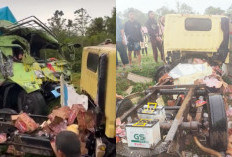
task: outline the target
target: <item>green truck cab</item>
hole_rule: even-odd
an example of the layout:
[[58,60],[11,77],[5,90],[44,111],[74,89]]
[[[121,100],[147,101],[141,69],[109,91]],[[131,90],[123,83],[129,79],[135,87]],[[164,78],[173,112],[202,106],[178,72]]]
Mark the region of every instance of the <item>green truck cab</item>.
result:
[[[0,104],[2,104],[0,108],[12,108],[19,112],[23,111],[35,114],[46,114],[47,102],[60,96],[59,91],[60,85],[59,83],[61,74],[63,74],[66,81],[69,81],[71,77],[71,73],[69,63],[62,56],[62,48],[56,37],[48,27],[40,21],[36,17],[32,16],[13,24],[5,23],[3,20],[1,23],[0,48]],[[55,57],[48,57],[47,54],[51,54],[53,52]]]

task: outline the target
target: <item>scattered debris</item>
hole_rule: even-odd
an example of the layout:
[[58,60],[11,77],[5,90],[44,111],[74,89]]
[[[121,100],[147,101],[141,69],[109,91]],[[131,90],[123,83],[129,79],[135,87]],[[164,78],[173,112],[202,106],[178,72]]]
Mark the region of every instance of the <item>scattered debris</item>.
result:
[[199,100],[196,101],[196,107],[198,107],[202,106],[207,103],[207,102],[203,100],[203,96],[201,96],[200,95]]
[[[52,140],[50,142],[52,146],[52,141],[54,141],[55,137],[62,131],[67,130],[71,131],[79,135],[80,140],[81,144],[81,151],[82,155],[84,155],[88,154],[88,150],[86,147],[86,143],[88,139],[89,135],[93,134],[95,131],[95,121],[96,117],[94,112],[89,110],[88,111],[84,108],[86,107],[81,104],[75,104],[70,107],[68,106],[63,106],[59,108],[54,109],[50,115],[49,115],[47,120],[42,122],[40,125],[35,122],[28,114],[24,113],[22,113],[18,115],[11,115],[11,120],[14,125],[16,128],[15,135],[18,134],[23,134],[27,133],[29,135],[35,136],[39,137],[44,136]],[[16,151],[15,147],[10,145],[7,152],[16,155],[22,154],[22,152]],[[7,136],[10,136],[5,133],[1,133],[0,136],[0,143],[4,143],[7,142]]]
[[134,86],[129,86],[127,90],[125,91],[128,95],[132,93],[133,87]]
[[176,101],[174,100],[168,100],[167,102],[168,106],[175,106]]
[[[141,148],[152,148],[147,151],[153,151],[157,153],[159,149],[163,149],[161,144],[165,145],[165,149],[170,149],[162,151],[170,153],[173,142],[176,135],[177,137],[177,142],[182,151],[184,146],[180,146],[183,142],[182,137],[185,138],[185,134],[188,135],[188,134],[193,135],[187,130],[190,130],[194,132],[201,143],[201,148],[209,148],[212,150],[225,152],[227,144],[225,140],[227,137],[227,130],[219,133],[225,137],[215,138],[220,135],[218,133],[212,136],[213,129],[219,130],[219,128],[212,127],[212,119],[218,116],[224,119],[221,122],[223,129],[227,123],[224,109],[226,109],[228,125],[231,129],[229,129],[229,142],[227,152],[227,154],[232,155],[232,109],[228,107],[232,102],[232,85],[228,85],[222,78],[223,72],[219,66],[211,66],[204,60],[198,58],[194,58],[192,64],[179,64],[169,72],[160,77],[158,85],[152,87],[148,90],[149,92],[144,98],[137,102],[137,104],[133,111],[137,111],[140,119],[149,120],[159,119],[158,123],[162,133],[161,135],[163,140],[160,144],[146,145],[150,139],[156,139],[153,137],[151,138],[147,135],[152,131],[146,131],[146,129],[150,127],[143,127],[147,125],[141,124],[134,126],[137,124],[135,120],[123,124],[117,119],[116,124],[117,128],[116,133],[117,137],[115,141],[119,144],[117,145],[127,147],[122,149],[125,156],[131,151],[137,152],[144,149],[138,149]],[[159,112],[154,110],[156,109],[146,110],[150,113],[145,117],[143,116],[144,106],[149,104],[149,102],[156,103],[164,107],[166,112],[165,120],[161,119],[158,117],[153,118],[153,116]],[[209,139],[215,143],[221,142],[220,146],[214,146],[208,141]],[[125,113],[125,115],[121,116],[121,120],[126,121],[126,117],[130,117],[128,113]],[[210,110],[206,109],[209,104],[216,107],[215,108],[211,107]],[[219,112],[223,112],[223,115],[215,115]],[[124,136],[125,126],[126,124],[126,136]],[[197,153],[195,154],[191,154],[195,156],[201,156]],[[214,101],[220,101],[217,108],[217,103]],[[116,152],[122,155],[120,150]],[[188,142],[188,146],[193,140]],[[161,102],[161,98],[165,98]],[[135,139],[135,135],[139,137]],[[138,156],[135,152],[134,156]],[[150,154],[148,155],[153,156],[154,154]],[[213,95],[208,93],[215,93]],[[158,134],[159,130],[155,132]],[[140,147],[138,148],[133,148],[131,147]],[[211,153],[209,152],[203,151],[206,153]]]
[[164,82],[168,80],[170,81],[172,79],[171,75],[170,77],[168,73],[167,73],[165,74],[160,78],[158,82],[160,83]]
[[220,81],[216,78],[212,76],[208,76],[204,78],[203,83],[207,85],[206,86],[210,87],[213,88],[211,87],[220,88],[222,86],[222,82]]
[[194,80],[195,81],[199,79],[202,79],[207,76],[212,75],[213,71],[212,67],[209,66],[208,63],[200,64],[182,64],[180,63],[169,72],[169,76],[171,76],[174,80],[174,85],[175,85],[194,84]]
[[124,137],[125,139],[126,134],[125,127],[125,123],[121,123],[121,122],[120,118],[117,118],[116,121],[116,143],[120,142]]
[[23,113],[19,115],[15,123],[15,127],[22,133],[28,132],[29,133],[34,131],[38,128],[38,124],[36,124],[34,120],[27,115],[26,113]]
[[7,139],[7,137],[6,133],[0,133],[0,143],[4,143]]
[[132,81],[136,83],[147,83],[152,82],[152,78],[149,78],[142,76],[132,73],[128,73],[127,79]]

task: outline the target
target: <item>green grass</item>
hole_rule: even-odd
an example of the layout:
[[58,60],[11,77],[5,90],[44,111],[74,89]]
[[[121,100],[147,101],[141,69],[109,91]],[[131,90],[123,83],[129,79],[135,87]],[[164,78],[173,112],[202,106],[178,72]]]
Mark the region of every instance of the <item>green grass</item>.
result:
[[129,73],[125,72],[127,73],[118,73],[116,79],[116,88],[117,94],[125,96],[127,95],[125,91],[130,87],[128,86],[133,86],[136,84],[131,81],[127,79],[127,74]]
[[153,53],[150,43],[148,49],[148,54],[147,56],[142,54],[142,52],[141,51],[142,60],[141,64],[142,66],[142,70],[137,64],[137,58],[134,58],[134,54],[132,51],[132,65],[134,66],[130,67],[129,66],[124,70],[122,67],[122,63],[119,55],[118,54],[119,66],[117,70],[116,90],[117,94],[123,95],[124,96],[126,95],[125,90],[127,90],[130,85],[134,86],[131,93],[140,92],[146,89],[150,86],[155,84],[155,82],[148,83],[142,84],[144,83],[135,83],[131,81],[127,80],[127,75],[129,72],[146,77],[152,78],[153,79],[155,73],[158,68],[159,67],[164,64],[161,61],[160,56],[160,52],[159,54],[158,63],[155,62],[153,58]]
[[149,86],[151,86],[155,83],[151,82],[149,83],[136,83],[132,90],[132,94],[133,93],[144,91],[144,90],[149,88]]

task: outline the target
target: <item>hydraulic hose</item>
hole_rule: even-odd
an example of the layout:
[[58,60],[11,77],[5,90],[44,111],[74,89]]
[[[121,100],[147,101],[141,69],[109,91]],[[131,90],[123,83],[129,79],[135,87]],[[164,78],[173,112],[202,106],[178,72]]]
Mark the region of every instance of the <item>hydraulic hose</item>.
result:
[[222,157],[222,155],[218,152],[212,149],[206,147],[201,144],[196,136],[192,137],[194,138],[194,141],[199,148],[203,151],[212,155],[215,155],[217,157]]

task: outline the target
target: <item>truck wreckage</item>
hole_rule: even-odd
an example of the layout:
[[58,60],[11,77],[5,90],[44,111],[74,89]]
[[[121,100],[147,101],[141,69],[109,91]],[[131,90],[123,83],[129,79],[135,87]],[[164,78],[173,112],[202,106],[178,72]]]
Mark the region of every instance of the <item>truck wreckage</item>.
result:
[[[1,105],[0,108],[11,108],[19,112],[22,111],[43,115],[47,114],[47,104],[60,96],[59,91],[60,86],[59,81],[61,75],[63,74],[66,81],[71,81],[71,71],[70,63],[64,59],[63,50],[65,46],[69,50],[76,48],[80,47],[80,44],[63,45],[56,40],[56,36],[47,26],[34,16],[29,17],[13,23],[3,20],[0,23],[1,32],[0,39],[0,101]],[[14,94],[14,98],[10,96]]]
[[[126,97],[118,104],[117,109],[116,131],[117,151],[117,156],[177,156],[212,155],[220,157],[227,154],[232,155],[231,138],[231,125],[228,126],[232,113],[229,107],[231,100],[231,86],[226,83],[222,77],[226,70],[222,70],[223,66],[231,66],[232,37],[230,32],[232,32],[232,24],[226,16],[212,15],[191,15],[171,14],[165,16],[164,41],[164,52],[166,64],[158,69],[154,78],[157,84],[143,92],[132,94]],[[141,99],[134,105],[123,103],[142,95]],[[131,107],[123,114],[119,114],[119,111],[127,105]],[[226,71],[231,75],[230,67]]]
[[[6,21],[0,21],[1,28],[0,43],[0,128],[0,146],[7,146],[7,151],[2,154],[12,154],[15,156],[23,156],[28,153],[32,154],[48,156],[54,156],[52,145],[56,136],[60,131],[69,130],[78,134],[81,142],[81,156],[95,156],[99,157],[106,156],[115,156],[115,124],[116,100],[115,96],[116,90],[116,45],[110,43],[109,40],[103,44],[95,46],[83,47],[80,85],[81,93],[86,95],[79,95],[70,83],[71,75],[69,64],[62,56],[63,49],[71,51],[81,46],[78,44],[73,44],[63,45],[56,40],[56,37],[48,27],[35,17],[31,16],[13,24]],[[49,115],[43,110],[47,108],[47,101],[61,96],[61,107],[53,109]],[[14,53],[16,51],[24,54],[21,61]],[[58,57],[48,57],[49,52],[53,53],[55,51]],[[84,97],[83,102],[80,97]]]
[[[146,94],[138,103],[117,119],[117,154],[121,156],[157,156],[162,153],[177,156],[184,155],[182,154],[186,149],[186,140],[189,135],[194,139],[195,143],[204,153],[219,156],[223,155],[218,152],[226,152],[228,144],[228,134],[226,109],[228,109],[229,93],[228,92],[231,87],[222,80],[221,73],[208,65],[204,64],[180,64],[170,71],[161,77],[158,84],[141,93],[132,94],[125,98],[125,100],[134,98],[139,96],[139,94]],[[131,134],[145,134],[145,137],[140,141],[133,140],[133,136],[127,137]],[[188,73],[189,68],[198,67],[208,67],[204,70],[196,72],[192,71],[192,75]],[[149,128],[153,122],[155,125],[158,118],[158,129],[145,131],[145,128]],[[152,141],[148,135],[151,131],[154,136],[152,137],[158,141]],[[150,104],[150,108],[145,104],[152,103],[156,103],[156,108]],[[160,108],[163,108],[166,114],[162,116]],[[187,71],[184,71],[182,66],[189,66]],[[183,78],[187,84],[179,83]],[[180,74],[181,68],[184,73]],[[166,103],[163,99],[167,99]],[[136,128],[142,128],[140,130]],[[147,147],[146,144],[150,144]]]

